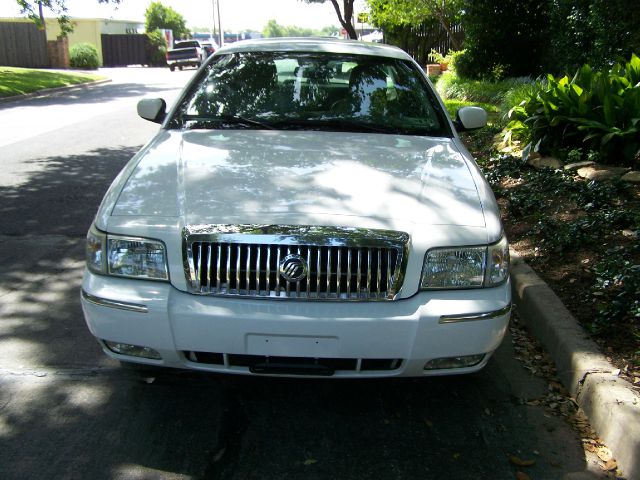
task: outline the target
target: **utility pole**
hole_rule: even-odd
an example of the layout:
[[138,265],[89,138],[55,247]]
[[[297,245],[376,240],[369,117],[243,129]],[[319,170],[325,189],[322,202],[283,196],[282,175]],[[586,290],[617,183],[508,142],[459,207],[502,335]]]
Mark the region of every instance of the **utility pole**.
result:
[[219,46],[222,47],[224,44],[224,33],[222,29],[221,23],[220,10],[220,0],[217,0],[217,9],[218,23],[218,27],[220,38]]
[[215,40],[216,36],[216,13],[215,0],[212,0],[212,31],[211,36],[212,40]]

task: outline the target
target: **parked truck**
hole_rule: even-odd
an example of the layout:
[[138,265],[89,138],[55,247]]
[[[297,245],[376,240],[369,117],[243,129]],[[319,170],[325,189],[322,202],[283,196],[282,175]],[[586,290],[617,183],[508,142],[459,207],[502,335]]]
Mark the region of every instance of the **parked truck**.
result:
[[171,71],[174,71],[176,67],[181,70],[186,66],[192,66],[199,67],[207,57],[208,53],[204,46],[198,40],[187,40],[185,41],[179,41],[175,43],[174,48],[167,51],[167,63]]

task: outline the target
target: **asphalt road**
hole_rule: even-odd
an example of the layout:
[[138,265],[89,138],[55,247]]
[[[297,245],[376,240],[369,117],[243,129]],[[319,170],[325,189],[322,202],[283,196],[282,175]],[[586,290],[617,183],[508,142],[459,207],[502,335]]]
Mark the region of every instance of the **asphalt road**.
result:
[[[143,96],[173,97],[194,71],[170,73],[166,70],[131,68],[106,71],[115,80],[110,84],[44,98],[0,105],[0,479],[161,479],[184,478],[221,479],[514,479],[519,469],[535,480],[561,478],[569,472],[583,472],[587,467],[580,440],[564,421],[526,402],[546,395],[547,383],[531,375],[514,359],[512,341],[508,337],[485,370],[472,376],[424,379],[345,381],[226,377],[191,373],[168,372],[145,377],[124,369],[103,355],[84,324],[79,303],[84,237],[104,191],[132,154],[149,139],[158,126],[137,118],[134,104]],[[536,461],[529,467],[517,467],[509,461],[509,454]]]

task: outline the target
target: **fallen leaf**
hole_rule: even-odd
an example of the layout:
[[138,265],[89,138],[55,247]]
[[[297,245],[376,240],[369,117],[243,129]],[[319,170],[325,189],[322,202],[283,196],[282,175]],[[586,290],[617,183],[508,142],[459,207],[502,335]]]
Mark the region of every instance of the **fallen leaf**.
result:
[[535,460],[531,459],[532,460],[525,460],[518,457],[514,455],[510,455],[509,458],[511,462],[512,463],[517,466],[531,466],[535,464]]
[[603,468],[607,471],[612,471],[616,469],[617,469],[617,461],[614,459],[612,459],[604,463]]
[[613,370],[612,370],[611,374],[615,376],[619,376],[621,371],[620,369],[615,369]]
[[519,471],[515,474],[516,480],[530,480],[530,478],[526,473]]
[[317,463],[318,461],[315,459],[309,458],[311,459],[307,459],[302,463],[306,466],[312,465]]

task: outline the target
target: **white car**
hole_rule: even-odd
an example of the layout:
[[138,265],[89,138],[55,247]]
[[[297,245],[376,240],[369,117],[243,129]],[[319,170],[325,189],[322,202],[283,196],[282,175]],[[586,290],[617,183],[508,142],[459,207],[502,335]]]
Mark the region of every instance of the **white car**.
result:
[[[462,144],[443,105],[420,67],[402,50],[388,46],[329,39],[272,39],[244,41],[219,49],[198,72],[169,113],[162,99],[144,99],[137,105],[141,117],[163,124],[159,132],[124,168],[107,192],[88,234],[87,263],[81,294],[87,325],[109,356],[121,361],[235,374],[352,377],[424,376],[475,372],[484,366],[505,335],[511,308],[508,247],[494,196],[479,169]],[[469,106],[458,111],[457,130],[477,128],[486,124],[486,112]]]

